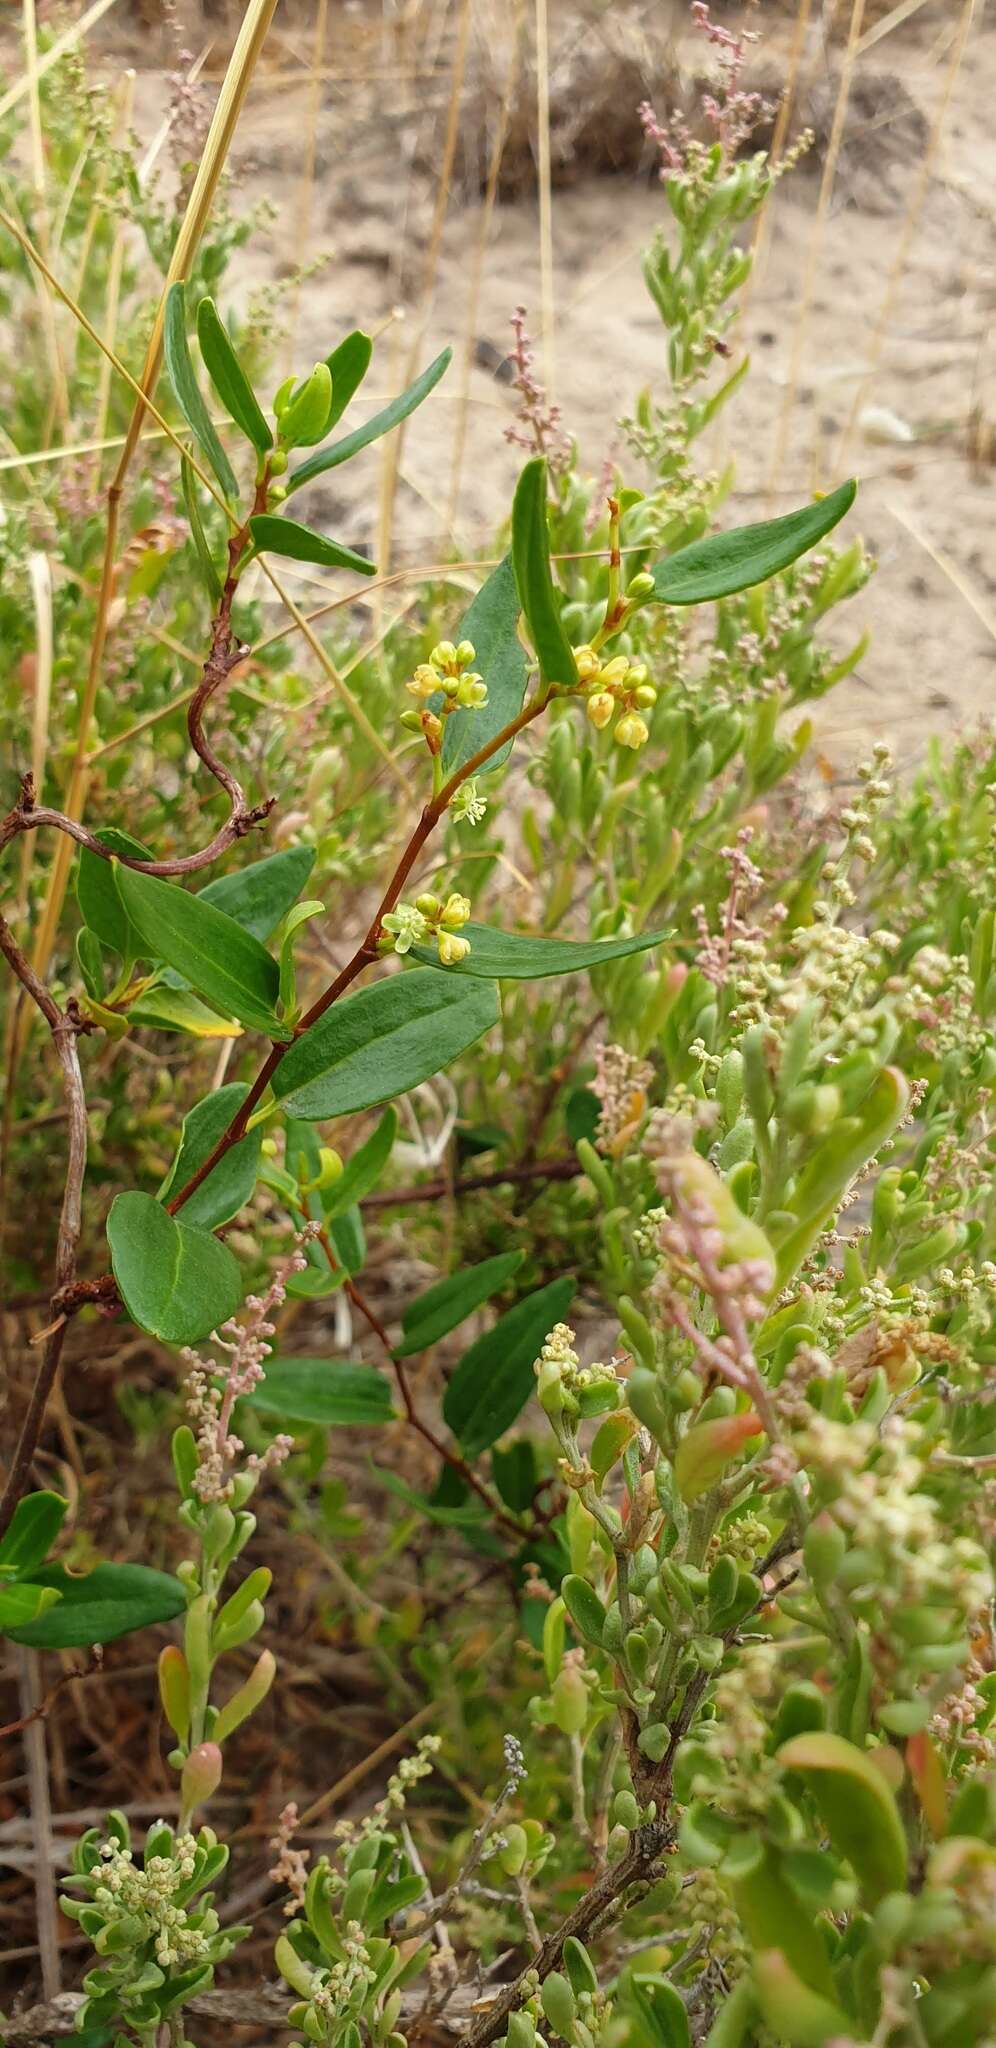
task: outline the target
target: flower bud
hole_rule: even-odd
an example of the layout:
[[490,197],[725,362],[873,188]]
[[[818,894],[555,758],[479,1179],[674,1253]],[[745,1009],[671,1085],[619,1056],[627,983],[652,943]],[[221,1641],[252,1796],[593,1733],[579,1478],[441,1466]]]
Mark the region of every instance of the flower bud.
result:
[[191,1750],[185,1761],[181,1775],[181,1805],[184,1812],[188,1813],[211,1797],[221,1782],[223,1763],[221,1748],[214,1742],[203,1742]]
[[626,594],[629,601],[633,603],[641,603],[655,594],[655,581],[653,575],[648,571],[642,571],[633,577],[628,585]]
[[583,683],[592,680],[599,672],[601,665],[599,656],[588,644],[572,649],[579,678]]
[[438,957],[443,966],[452,966],[460,963],[471,951],[470,941],[452,932],[440,931],[437,936]]
[[589,721],[599,730],[605,728],[615,711],[615,701],[608,692],[598,691],[589,696],[586,702],[586,710]]
[[652,685],[646,683],[638,686],[634,692],[634,700],[637,707],[641,709],[648,709],[653,708],[657,701],[657,689]]
[[327,362],[316,363],[311,374],[280,415],[280,438],[291,445],[304,446],[313,445],[324,436],[332,407],[332,378]]
[[428,918],[436,918],[440,913],[442,907],[439,898],[430,892],[424,892],[415,898],[415,907],[422,915]]
[[271,478],[283,475],[288,467],[288,456],[286,450],[277,447],[271,453],[269,459],[269,469]]
[[456,930],[463,926],[470,918],[471,906],[469,898],[453,891],[447,898],[440,916],[440,923],[449,930]]
[[616,726],[613,736],[617,744],[636,750],[642,747],[649,737],[649,730],[643,718],[636,711],[624,714]]
[[270,486],[268,494],[268,500],[271,505],[279,504],[285,501],[288,494],[287,487],[279,482]]
[[472,642],[466,639],[459,643],[456,649],[456,661],[461,668],[467,668],[476,659],[476,648]]
[[452,672],[458,665],[457,648],[450,642],[444,641],[439,643],[432,649],[429,659],[433,667],[445,671]]

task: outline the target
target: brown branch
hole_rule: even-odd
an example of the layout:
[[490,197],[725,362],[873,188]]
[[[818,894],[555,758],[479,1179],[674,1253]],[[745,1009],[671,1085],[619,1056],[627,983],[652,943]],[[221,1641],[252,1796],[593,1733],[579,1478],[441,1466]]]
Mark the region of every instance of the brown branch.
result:
[[[4,919],[0,916],[0,949],[22,987],[36,1004],[48,1024],[62,1071],[68,1130],[68,1156],[58,1230],[53,1306],[57,1296],[74,1285],[82,1222],[81,1203],[87,1151],[87,1119],[85,1095],[76,1039],[91,1028],[79,1013],[72,998],[63,1012],[34,970]],[[59,1366],[65,1335],[65,1317],[57,1310],[58,1318],[48,1335],[0,1503],[0,1537],[8,1528],[18,1502],[26,1490],[48,1400]]]
[[47,1718],[56,1700],[65,1687],[102,1671],[102,1651],[99,1645],[93,1647],[91,1663],[63,1671],[56,1679],[44,1696],[31,1710],[13,1721],[0,1727],[0,1740],[22,1732],[33,1723]]

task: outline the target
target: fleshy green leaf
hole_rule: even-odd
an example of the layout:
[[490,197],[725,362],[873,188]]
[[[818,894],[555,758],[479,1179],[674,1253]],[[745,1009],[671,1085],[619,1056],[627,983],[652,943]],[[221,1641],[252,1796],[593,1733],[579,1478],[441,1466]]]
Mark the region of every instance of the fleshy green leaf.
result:
[[181,280],[171,286],[166,302],[163,343],[165,365],[180,411],[214,472],[226,500],[234,506],[239,496],[238,484],[197,382],[189,352],[186,329],[185,287]]
[[751,1864],[737,1875],[731,1887],[739,1916],[754,1950],[761,1952],[778,1944],[799,1977],[808,1988],[824,1996],[832,1994],[833,1982],[827,1952],[820,1928],[811,1911],[803,1906],[784,1872],[780,1858],[770,1846],[761,1846]]
[[393,1420],[392,1387],[385,1375],[374,1366],[306,1356],[302,1358],[272,1358],[266,1362],[265,1378],[246,1400],[248,1406],[286,1422],[334,1425],[380,1425]]
[[209,296],[199,303],[197,315],[198,339],[204,364],[218,394],[233,420],[260,454],[264,454],[273,446],[273,435],[214,303]]
[[262,942],[266,941],[299,896],[314,866],[316,850],[307,846],[296,846],[276,853],[210,882],[198,892],[198,900],[212,904]]
[[889,1892],[906,1889],[909,1855],[904,1828],[893,1794],[870,1756],[839,1735],[821,1731],[797,1736],[781,1747],[776,1760],[785,1768],[801,1772],[834,1848],[852,1864],[868,1906],[873,1906]]
[[[134,957],[138,950],[138,939],[130,924],[118,889],[112,864],[84,848],[80,853],[76,879],[76,894],[84,924],[105,944],[126,960]],[[112,853],[150,862],[156,857],[147,847],[128,833],[116,828],[104,828],[95,835]]]
[[520,476],[513,501],[512,524],[512,558],[519,597],[544,681],[576,688],[578,677],[573,652],[562,623],[559,605],[551,574],[547,509],[547,466],[544,458],[538,457],[526,464]]
[[853,2039],[853,2024],[843,2010],[828,1998],[810,1988],[793,1970],[780,1950],[768,1949],[756,1957],[754,1977],[756,1993],[762,2016],[777,2037],[794,2048],[820,2048],[831,2039]]
[[[263,1133],[260,1125],[233,1145],[182,1208],[184,1224],[211,1231],[233,1218],[252,1196],[256,1181]],[[184,1118],[178,1151],[157,1195],[163,1204],[191,1178],[211,1152],[246,1097],[247,1084],[233,1082],[218,1089],[195,1105]]]
[[646,2036],[647,2048],[690,2048],[691,2039],[687,2012],[684,2001],[677,1988],[657,1973],[634,1972],[630,1980],[631,1993]]
[[170,1216],[156,1199],[137,1190],[116,1196],[106,1224],[114,1277],[129,1315],[139,1327],[173,1345],[192,1345],[233,1316],[243,1298],[239,1265],[231,1252],[213,1236]]
[[431,1078],[498,1021],[498,997],[493,984],[472,983],[439,970],[421,969],[389,977],[337,1004],[294,1042],[273,1077],[274,1092],[286,1102],[291,1115],[314,1121],[348,1114],[396,1096]]
[[[488,692],[486,704],[477,709],[460,708],[448,714],[444,723],[442,758],[444,776],[450,776],[518,715],[524,701],[529,666],[517,632],[521,606],[510,555],[505,557],[485,581],[460,624],[456,638],[470,641],[475,649],[474,669],[483,676]],[[513,745],[511,740],[486,763],[481,774],[491,774],[506,761]]]
[[674,605],[692,605],[727,596],[765,581],[790,565],[837,525],[854,503],[857,487],[853,479],[818,501],[782,517],[710,536],[694,543],[656,565],[653,572],[657,600]]
[[740,1455],[749,1439],[762,1433],[762,1425],[754,1409],[724,1417],[716,1417],[694,1425],[681,1437],[674,1462],[674,1476],[682,1500],[690,1504],[713,1486],[734,1458]]
[[[461,935],[470,941],[470,954],[446,972],[491,980],[511,979],[525,980],[595,969],[614,960],[642,952],[665,941],[671,934],[665,930],[600,941],[574,941],[502,931],[471,921],[461,928]],[[430,948],[412,947],[413,956],[430,962],[436,957]]]
[[109,1642],[148,1625],[172,1619],[184,1611],[187,1603],[183,1585],[170,1575],[135,1564],[100,1563],[85,1575],[77,1576],[58,1564],[39,1569],[31,1583],[54,1590],[60,1596],[57,1605],[31,1624],[11,1631],[16,1641],[42,1648],[71,1648]]
[[326,1216],[334,1217],[360,1202],[379,1181],[390,1157],[397,1129],[397,1114],[390,1106],[384,1113],[370,1138],[354,1152],[345,1165],[342,1175],[322,1196]]
[[564,1275],[514,1305],[464,1353],[447,1387],[443,1405],[444,1418],[467,1456],[475,1456],[495,1442],[516,1419],[530,1397],[535,1384],[534,1365],[547,1334],[564,1317],[574,1293],[574,1279]]
[[449,365],[452,351],[447,347],[405,391],[363,425],[341,440],[309,457],[288,479],[288,491],[292,492],[315,477],[347,461],[364,448],[390,431],[411,415],[439,381]]
[[257,514],[249,522],[254,544],[259,552],[271,552],[290,559],[327,566],[352,569],[363,575],[375,574],[375,564],[355,551],[314,532],[300,523],[280,515]]
[[11,1634],[32,1623],[58,1602],[59,1594],[55,1589],[26,1581],[0,1582],[0,1634]]
[[439,1281],[408,1306],[402,1318],[402,1341],[394,1347],[397,1356],[407,1356],[437,1342],[477,1308],[503,1288],[522,1263],[524,1255],[520,1250],[498,1255]]
[[67,1500],[53,1491],[46,1490],[27,1495],[19,1501],[0,1545],[0,1573],[21,1573],[29,1571],[41,1564],[51,1548],[60,1529],[68,1508]]
[[365,377],[371,361],[373,345],[371,338],[361,330],[352,330],[326,359],[333,381],[332,406],[326,429],[326,433],[336,425]]
[[576,1629],[587,1639],[597,1644],[601,1644],[606,1617],[606,1609],[594,1588],[578,1574],[569,1574],[562,1582],[562,1595],[569,1615]]
[[279,970],[262,944],[216,906],[172,883],[115,864],[117,884],[125,910],[141,941],[143,952],[151,959],[164,961],[225,1017],[235,1016],[244,1024],[279,1039],[290,1035],[276,1018],[275,1007],[279,992]]

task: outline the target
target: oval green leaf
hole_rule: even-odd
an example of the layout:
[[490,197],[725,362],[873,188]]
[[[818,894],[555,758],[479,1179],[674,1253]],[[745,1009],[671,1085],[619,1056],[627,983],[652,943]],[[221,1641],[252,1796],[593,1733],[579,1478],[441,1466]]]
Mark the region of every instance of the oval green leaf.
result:
[[419,969],[385,979],[334,1006],[292,1044],[273,1077],[274,1091],[293,1115],[313,1122],[344,1115],[395,1097],[430,1078],[453,1060],[495,1023],[499,1015],[497,991],[492,983],[472,983],[439,970]]
[[371,337],[361,330],[352,330],[326,359],[332,378],[332,405],[326,428],[326,432],[336,425],[365,377],[371,360],[373,345]]
[[[521,608],[511,557],[506,555],[490,575],[462,619],[456,638],[470,641],[475,648],[474,669],[483,676],[488,692],[486,704],[477,709],[458,709],[448,714],[443,725],[442,759],[444,776],[452,775],[516,717],[524,702],[528,673],[527,659],[517,632]],[[490,758],[481,772],[489,775],[505,763],[514,743],[510,741]]]
[[523,1262],[524,1253],[519,1250],[497,1255],[438,1282],[409,1305],[402,1317],[402,1341],[394,1347],[395,1355],[403,1357],[427,1348],[454,1328],[478,1307],[502,1289]]
[[279,968],[260,942],[216,906],[174,884],[115,863],[117,885],[125,910],[141,941],[143,953],[174,968],[219,1013],[279,1039],[290,1035],[274,1014],[279,991]]
[[906,1889],[909,1857],[905,1832],[894,1796],[870,1756],[839,1735],[821,1731],[797,1735],[779,1749],[776,1760],[785,1768],[801,1772],[834,1848],[851,1863],[869,1908],[890,1892]]
[[27,1581],[0,1582],[0,1635],[12,1635],[21,1628],[30,1624],[58,1602],[59,1596],[57,1590]]
[[366,557],[313,531],[300,523],[280,515],[258,514],[250,519],[250,529],[255,546],[260,553],[271,552],[289,559],[331,567],[347,568],[368,576],[374,574],[376,565]]
[[107,1231],[115,1280],[128,1313],[138,1326],[169,1344],[188,1345],[197,1342],[234,1315],[242,1299],[241,1271],[232,1253],[212,1235],[171,1217],[156,1199],[138,1190],[117,1195],[108,1216]]
[[721,598],[763,582],[790,565],[837,525],[853,504],[858,485],[852,479],[822,499],[785,516],[711,536],[694,543],[653,567],[656,599],[672,605],[691,605]]
[[[138,938],[131,926],[116,884],[115,871],[111,862],[84,848],[80,853],[76,879],[77,900],[85,925],[105,944],[127,961],[138,952]],[[126,832],[109,826],[95,835],[110,853],[151,862],[155,857],[145,845]]]
[[[210,1231],[231,1220],[252,1196],[256,1183],[263,1133],[261,1124],[233,1145],[183,1206],[184,1224]],[[208,1157],[245,1099],[247,1084],[232,1083],[218,1089],[195,1105],[184,1118],[178,1151],[157,1195],[163,1204],[193,1176]]]
[[562,623],[559,605],[551,574],[547,507],[547,466],[544,458],[538,456],[524,467],[517,484],[512,510],[512,560],[519,597],[544,681],[574,688],[579,682],[573,652]]
[[273,435],[214,303],[209,296],[199,303],[197,314],[198,339],[204,364],[212,383],[233,420],[260,454],[264,454],[273,446]]
[[292,492],[315,477],[347,461],[367,446],[389,432],[412,414],[439,381],[448,367],[453,352],[447,347],[405,391],[363,425],[330,447],[319,450],[292,473],[288,480],[288,491]]
[[58,1534],[67,1511],[69,1501],[52,1491],[44,1490],[25,1496],[19,1501],[0,1545],[0,1574],[29,1572],[42,1563]]
[[316,850],[307,846],[296,846],[273,854],[213,880],[197,892],[199,901],[212,904],[261,942],[265,942],[297,899],[314,866]]
[[185,287],[182,281],[176,281],[167,294],[163,334],[163,345],[165,365],[180,411],[212,468],[226,500],[233,505],[237,502],[239,493],[237,481],[196,380],[188,345],[186,327]]
[[173,1619],[184,1611],[187,1603],[183,1586],[173,1576],[135,1564],[100,1563],[84,1576],[72,1574],[58,1564],[39,1569],[30,1583],[56,1591],[59,1603],[29,1625],[10,1631],[16,1641],[40,1648],[71,1648],[107,1643],[144,1626]]
[[564,1275],[514,1305],[464,1353],[447,1387],[443,1405],[444,1419],[468,1457],[488,1449],[514,1422],[526,1404],[535,1386],[534,1365],[548,1332],[563,1319],[575,1292],[575,1281]]
[[347,1426],[354,1425],[377,1426],[394,1419],[391,1384],[382,1372],[370,1365],[312,1357],[271,1359],[266,1363],[265,1378],[245,1401],[255,1410],[291,1423]]
[[[596,969],[617,959],[645,951],[669,938],[671,933],[665,930],[600,941],[574,941],[502,931],[471,921],[461,928],[461,935],[470,941],[470,954],[446,972],[490,980],[526,980]],[[436,957],[430,949],[418,946],[412,948],[413,956],[430,962]]]

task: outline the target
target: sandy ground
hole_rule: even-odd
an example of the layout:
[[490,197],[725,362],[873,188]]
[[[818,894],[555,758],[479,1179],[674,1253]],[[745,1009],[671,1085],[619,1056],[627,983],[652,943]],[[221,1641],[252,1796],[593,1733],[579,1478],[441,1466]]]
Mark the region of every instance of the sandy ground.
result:
[[[872,736],[892,738],[900,761],[916,759],[928,734],[971,724],[990,707],[996,651],[996,565],[990,540],[996,467],[971,452],[996,417],[993,343],[996,15],[979,4],[957,76],[951,69],[962,0],[934,0],[859,57],[837,173],[821,228],[817,195],[842,52],[811,27],[800,68],[800,108],[823,112],[823,150],[781,185],[738,339],[750,350],[753,373],[708,451],[714,461],[737,461],[731,519],[764,517],[855,470],[862,476],[859,523],[881,566],[871,588],[847,609],[840,644],[868,623],[874,642],[859,671],[817,714],[828,753],[843,764]],[[276,210],[276,223],[238,260],[236,290],[244,296],[303,256],[329,259],[303,290],[286,368],[309,363],[355,323],[375,331],[398,306],[406,316],[382,337],[370,387],[381,401],[447,340],[458,349],[449,378],[405,432],[393,520],[393,563],[437,559],[455,540],[467,555],[486,553],[508,504],[518,458],[502,437],[515,397],[477,362],[472,369],[454,520],[449,518],[465,337],[506,350],[511,308],[523,301],[537,333],[542,325],[537,196],[497,206],[487,239],[476,312],[470,289],[482,217],[479,197],[452,190],[433,264],[431,229],[452,41],[436,48],[436,81],[358,80],[350,65],[384,63],[380,0],[330,0],[322,87],[308,79],[316,17],[311,4],[284,19],[252,98],[236,155]],[[575,183],[554,193],[555,393],[593,475],[619,443],[613,424],[644,385],[664,389],[663,334],[640,277],[639,252],[665,214],[662,192],[646,173],[590,177],[579,164]],[[319,506],[331,532],[377,544],[377,455],[330,479]],[[164,104],[156,33],[125,47],[137,67],[137,127],[152,134]],[[762,0],[760,67],[768,81],[784,77],[792,35],[791,8]],[[473,0],[468,70],[473,75],[494,0]],[[700,62],[699,39],[681,35],[681,0],[657,0],[658,12],[679,23],[679,61]],[[885,292],[893,302],[879,334]]]

